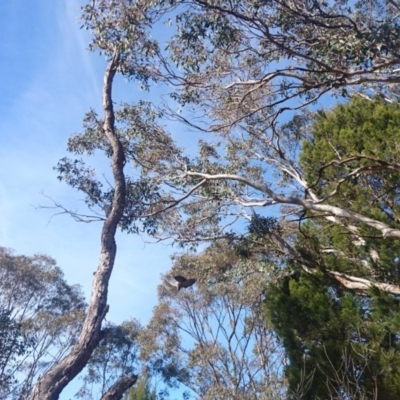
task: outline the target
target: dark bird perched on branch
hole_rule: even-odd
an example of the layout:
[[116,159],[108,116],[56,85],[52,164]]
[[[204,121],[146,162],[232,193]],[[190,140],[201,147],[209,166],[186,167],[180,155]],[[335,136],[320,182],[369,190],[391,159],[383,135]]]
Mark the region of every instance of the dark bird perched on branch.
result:
[[173,286],[177,287],[178,288],[178,292],[181,288],[187,288],[193,285],[196,281],[196,279],[187,279],[184,277],[179,275],[171,277],[169,276],[167,281]]

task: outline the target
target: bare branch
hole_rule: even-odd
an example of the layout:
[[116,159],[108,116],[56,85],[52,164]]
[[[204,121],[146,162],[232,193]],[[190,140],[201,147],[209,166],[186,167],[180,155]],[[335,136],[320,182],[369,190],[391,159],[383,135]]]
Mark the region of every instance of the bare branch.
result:
[[141,218],[149,217],[157,215],[177,206],[180,203],[189,197],[199,188],[208,180],[204,179],[187,192],[185,195],[178,199],[172,201],[172,204],[160,210],[141,216]]

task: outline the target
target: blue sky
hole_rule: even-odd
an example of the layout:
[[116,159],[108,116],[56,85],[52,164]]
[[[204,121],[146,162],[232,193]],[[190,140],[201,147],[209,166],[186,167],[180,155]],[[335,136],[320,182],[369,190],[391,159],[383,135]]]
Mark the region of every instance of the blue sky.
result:
[[[81,284],[88,299],[90,293],[92,274],[97,266],[99,251],[100,223],[80,224],[64,215],[51,218],[55,211],[34,209],[39,205],[50,205],[43,192],[64,205],[84,211],[82,196],[56,179],[57,174],[53,169],[59,159],[66,155],[66,142],[70,135],[81,130],[83,114],[91,107],[100,110],[101,102],[101,86],[105,63],[101,57],[86,50],[89,40],[86,32],[79,29],[80,0],[13,0],[0,2],[0,32],[2,39],[0,46],[1,55],[0,70],[0,245],[14,249],[18,254],[31,255],[44,252],[56,259],[70,284]],[[172,251],[171,247],[163,245],[146,245],[140,237],[118,234],[118,253],[115,268],[111,279],[109,297],[110,311],[106,320],[117,322],[134,317],[145,323],[157,301],[156,288],[160,280],[160,273],[167,271],[171,265],[169,255]],[[134,84],[120,81],[118,85],[116,101],[131,101],[136,88]],[[61,395],[61,399],[71,398],[75,392],[70,388]],[[134,99],[139,100],[141,95],[136,93]]]

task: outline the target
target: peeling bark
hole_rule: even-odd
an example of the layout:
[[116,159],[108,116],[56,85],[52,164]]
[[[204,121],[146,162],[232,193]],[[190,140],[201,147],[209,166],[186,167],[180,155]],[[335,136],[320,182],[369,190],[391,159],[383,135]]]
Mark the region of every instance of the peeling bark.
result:
[[119,379],[118,380],[115,384],[111,386],[109,390],[101,397],[101,400],[120,400],[125,392],[129,389],[136,383],[138,376],[136,375],[127,375],[129,376],[124,376]]
[[119,64],[119,56],[116,52],[109,62],[104,76],[103,95],[104,125],[104,134],[110,143],[113,151],[111,164],[114,178],[115,190],[110,212],[103,225],[101,236],[101,251],[99,265],[93,279],[90,303],[80,336],[68,355],[41,377],[33,388],[30,395],[30,400],[57,400],[62,391],[78,374],[86,365],[94,350],[107,332],[101,329],[102,322],[109,309],[107,304],[108,286],[116,255],[115,233],[124,211],[126,191],[125,184],[125,178],[123,170],[125,162],[124,150],[115,133],[114,123],[115,119],[112,101],[112,83]]

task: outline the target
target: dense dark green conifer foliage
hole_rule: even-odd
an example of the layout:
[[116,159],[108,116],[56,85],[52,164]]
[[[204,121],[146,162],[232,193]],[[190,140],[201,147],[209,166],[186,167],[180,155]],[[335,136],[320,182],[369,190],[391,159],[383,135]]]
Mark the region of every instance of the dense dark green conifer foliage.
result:
[[[356,399],[400,399],[400,304],[397,298],[373,287],[368,294],[346,289],[328,276],[325,271],[330,270],[369,278],[376,282],[400,283],[399,258],[400,245],[397,240],[379,237],[371,228],[363,225],[357,226],[357,235],[350,235],[347,228],[323,218],[312,218],[310,213],[304,217],[298,237],[297,250],[314,265],[318,272],[313,274],[301,274],[300,279],[284,278],[279,285],[269,285],[266,306],[267,319],[279,335],[290,359],[286,370],[290,388],[295,395],[302,393],[305,399],[347,398]],[[400,169],[387,170],[386,165],[399,165],[400,108],[397,103],[388,104],[379,98],[373,101],[356,98],[347,105],[341,105],[328,112],[321,112],[317,115],[310,139],[302,144],[301,164],[310,182],[315,182],[314,188],[321,197],[337,192],[326,202],[367,215],[394,227],[398,222]],[[288,268],[298,268],[292,261]]]

